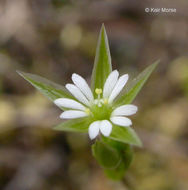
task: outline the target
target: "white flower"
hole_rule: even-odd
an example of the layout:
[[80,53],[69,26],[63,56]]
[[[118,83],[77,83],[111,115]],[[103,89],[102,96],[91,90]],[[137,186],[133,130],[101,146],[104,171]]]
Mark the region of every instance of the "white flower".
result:
[[131,104],[123,105],[114,109],[113,106],[113,101],[119,94],[124,87],[128,80],[128,73],[120,77],[118,71],[114,70],[108,77],[105,82],[103,90],[96,88],[94,93],[98,94],[96,100],[91,90],[86,81],[82,77],[77,74],[72,74],[72,80],[74,84],[67,84],[66,87],[71,94],[77,99],[77,101],[72,99],[64,98],[60,98],[55,100],[54,102],[57,106],[62,107],[68,109],[60,115],[60,118],[65,119],[73,119],[85,117],[91,117],[93,121],[89,127],[89,135],[90,139],[94,139],[100,132],[105,136],[109,136],[112,130],[112,126],[113,124],[124,127],[128,127],[132,125],[132,123],[130,119],[126,117],[135,114],[137,111],[137,107]]

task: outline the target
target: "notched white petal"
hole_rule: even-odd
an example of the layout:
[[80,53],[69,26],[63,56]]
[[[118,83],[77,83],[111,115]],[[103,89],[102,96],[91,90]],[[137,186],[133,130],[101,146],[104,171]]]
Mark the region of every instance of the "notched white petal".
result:
[[77,99],[79,99],[77,100],[88,106],[90,106],[90,104],[88,100],[85,96],[84,94],[83,96],[83,94],[78,87],[72,84],[68,84],[65,86],[72,95]]
[[112,92],[109,98],[109,103],[112,103],[115,98],[116,98],[123,88],[127,82],[128,80],[128,74],[124,74],[126,75],[122,75],[118,80],[113,90],[112,91]]
[[74,100],[66,98],[58,98],[60,99],[56,99],[54,102],[57,106],[66,108],[75,109],[86,111],[84,110],[87,108],[80,103]]
[[64,111],[60,116],[61,119],[73,119],[80,118],[88,116],[88,114],[86,112],[73,110],[67,110],[69,111]]
[[72,76],[72,80],[74,83],[81,91],[88,99],[90,101],[92,101],[94,99],[93,96],[92,92],[85,79],[79,75],[74,73]]
[[92,141],[95,137],[96,139],[96,137],[99,133],[100,121],[96,121],[92,123],[91,123],[89,127],[89,136]]
[[129,118],[125,117],[116,116],[112,117],[110,119],[112,122],[113,123],[120,126],[128,127],[133,124],[132,123],[132,122]]
[[100,126],[100,130],[103,135],[107,137],[108,136],[109,136],[112,130],[112,124],[107,120],[103,120],[102,122],[101,120]]
[[132,115],[136,113],[138,109],[137,106],[129,104],[125,105],[124,105],[117,108],[112,112],[112,116],[128,116]]
[[103,96],[104,98],[108,98],[110,95],[116,83],[117,83],[119,74],[117,70],[113,70],[115,71],[111,72],[106,80],[105,84],[104,85],[103,92]]

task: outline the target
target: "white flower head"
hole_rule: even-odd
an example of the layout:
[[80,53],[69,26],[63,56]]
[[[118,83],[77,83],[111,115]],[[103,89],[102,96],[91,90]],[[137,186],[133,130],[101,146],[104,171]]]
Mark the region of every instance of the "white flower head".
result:
[[67,98],[60,98],[55,100],[54,102],[57,106],[62,107],[68,109],[60,115],[60,118],[65,119],[73,119],[85,117],[91,117],[93,122],[90,124],[88,132],[90,139],[96,138],[99,133],[107,137],[111,134],[113,124],[124,127],[129,127],[133,124],[130,119],[126,117],[135,114],[137,111],[137,106],[129,104],[120,106],[121,107],[114,108],[113,102],[122,90],[126,84],[128,80],[128,74],[122,75],[120,78],[118,72],[119,71],[115,70],[110,73],[104,85],[103,89],[97,88],[93,91],[97,94],[97,98],[95,99],[93,94],[90,88],[84,78],[77,74],[72,74],[72,80],[74,84],[67,84],[66,87],[69,92],[74,96],[76,100],[71,99]]

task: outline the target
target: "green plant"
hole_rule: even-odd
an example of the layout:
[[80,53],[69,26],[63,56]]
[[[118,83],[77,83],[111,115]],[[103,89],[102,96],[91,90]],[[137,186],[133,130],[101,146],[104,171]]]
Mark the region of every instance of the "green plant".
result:
[[131,126],[132,122],[129,118],[125,117],[136,113],[137,107],[131,104],[130,104],[134,99],[150,75],[157,65],[158,61],[148,67],[134,79],[125,86],[128,80],[128,73],[120,77],[117,70],[112,71],[110,51],[109,48],[108,41],[105,29],[103,24],[100,33],[92,75],[91,84],[91,89],[83,78],[76,74],[72,75],[73,84],[67,84],[66,88],[60,85],[36,75],[31,74],[18,71],[18,73],[52,101],[64,111],[60,116],[63,119],[71,119],[60,124],[54,128],[55,130],[75,132],[81,132],[85,133],[89,132],[89,136],[92,140],[98,136],[93,145],[92,146],[92,151],[93,155],[109,177],[113,179],[120,179],[123,177],[126,170],[129,166],[133,157],[132,145],[141,147],[142,144],[139,138]]

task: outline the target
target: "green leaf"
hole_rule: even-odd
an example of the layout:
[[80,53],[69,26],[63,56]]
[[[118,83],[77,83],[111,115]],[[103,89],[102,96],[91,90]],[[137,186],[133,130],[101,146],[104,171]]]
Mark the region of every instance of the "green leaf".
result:
[[60,124],[53,128],[54,130],[65,131],[72,132],[76,132],[87,133],[88,132],[88,128],[92,121],[88,118],[78,118],[80,119],[75,119],[69,120]]
[[109,47],[108,40],[106,32],[104,25],[102,25],[96,51],[96,54],[94,63],[94,67],[92,73],[91,86],[93,91],[93,93],[96,88],[99,88],[103,89],[104,84],[106,80],[106,79],[111,72],[112,71],[111,60],[110,52]]
[[129,168],[130,165],[133,159],[133,150],[131,146],[127,144],[124,146],[123,153],[123,160],[125,165],[125,169]]
[[92,144],[92,151],[93,155],[96,159],[98,162],[103,168],[114,169],[120,164],[121,160],[121,156],[119,152],[116,149],[109,145],[101,141],[99,141],[97,140],[93,146]]
[[[123,144],[118,142],[117,141],[113,141],[116,143],[116,147],[117,146],[122,148],[117,150],[121,151],[121,158],[122,158],[120,163],[116,168],[112,169],[105,169],[105,172],[108,177],[114,180],[119,180],[124,177],[126,171],[129,167],[132,161],[133,157],[133,151],[131,146],[127,144]],[[119,146],[118,144],[119,143]]]
[[102,137],[103,142],[104,142],[110,146],[116,149],[117,151],[121,153],[122,159],[124,161],[126,168],[128,168],[130,164],[133,157],[133,150],[131,145],[120,142],[110,139],[106,137]]
[[70,98],[74,99],[64,87],[62,86],[37,75],[32,74],[19,71],[17,71],[17,73],[30,83],[44,95],[49,98],[49,99],[53,101],[58,98]]
[[102,138],[103,142],[111,146],[119,151],[123,152],[127,146],[131,146],[129,144],[125,144],[124,142],[117,141],[109,138],[109,137],[102,136]]
[[125,161],[121,161],[117,168],[113,169],[105,169],[104,171],[105,173],[110,179],[115,180],[119,180],[123,178],[125,174],[126,170],[126,168],[124,162]]
[[117,107],[124,104],[128,104],[132,102],[147,80],[153,71],[156,67],[158,65],[159,61],[156,61],[156,62],[149,66],[134,79],[129,83],[123,92],[119,97],[114,103],[116,107]]
[[142,145],[142,144],[139,138],[135,132],[131,127],[122,127],[115,125],[113,125],[113,129],[111,135],[108,137],[111,139],[121,142],[130,144],[135,145],[141,147]]

